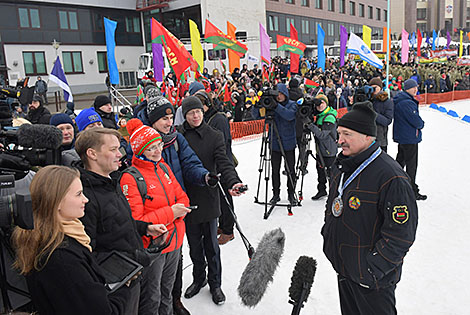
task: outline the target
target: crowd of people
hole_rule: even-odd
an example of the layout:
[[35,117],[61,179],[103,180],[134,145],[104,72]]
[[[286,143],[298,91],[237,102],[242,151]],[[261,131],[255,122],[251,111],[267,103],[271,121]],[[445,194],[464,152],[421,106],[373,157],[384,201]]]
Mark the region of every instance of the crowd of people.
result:
[[[237,162],[231,148],[230,122],[240,122],[271,117],[276,127],[269,130],[268,138],[271,144],[272,192],[271,205],[278,205],[281,199],[281,163],[284,158],[287,176],[287,198],[290,205],[297,204],[295,167],[296,157],[305,154],[304,134],[312,134],[315,143],[317,191],[312,200],[328,197],[324,229],[325,253],[338,273],[342,309],[345,313],[382,307],[384,314],[392,314],[395,307],[394,289],[401,272],[402,259],[413,242],[417,219],[416,200],[425,200],[416,183],[418,148],[424,123],[420,117],[416,95],[419,91],[431,91],[420,79],[427,70],[450,72],[453,68],[392,65],[390,91],[385,90],[385,71],[351,60],[341,69],[337,60],[329,59],[326,69],[316,69],[316,60],[301,58],[298,73],[291,73],[288,59],[273,57],[273,67],[237,68],[231,73],[204,70],[201,77],[191,83],[179,80],[170,72],[159,85],[149,71],[141,82],[135,106],[113,112],[112,100],[106,95],[97,96],[92,105],[76,115],[71,105],[64,113],[51,114],[46,108],[44,95],[35,94],[24,115],[29,124],[51,124],[62,131],[62,166],[46,166],[35,175],[31,184],[35,230],[16,228],[13,239],[18,255],[15,265],[27,279],[34,306],[39,313],[96,314],[191,314],[182,303],[183,238],[188,240],[193,280],[184,292],[184,298],[190,299],[208,284],[213,303],[223,304],[226,298],[222,288],[221,246],[234,239],[233,196],[243,195],[244,184],[236,170]],[[113,293],[107,293],[99,261],[112,251],[117,251],[144,266],[142,271]],[[342,246],[334,235],[340,232],[345,241],[355,238],[344,235],[346,223],[340,223],[341,216],[348,219],[360,235],[366,235],[369,253],[351,254],[351,259],[346,262],[337,247]],[[348,210],[360,206],[360,200],[379,214],[353,220]],[[393,140],[398,143],[397,163],[387,155],[388,128],[393,124]],[[260,104],[268,87],[277,90],[269,108]],[[360,176],[354,172],[365,160],[371,166]],[[371,190],[374,194],[351,196],[352,186],[361,191]],[[309,104],[313,112],[306,117],[298,109]],[[347,108],[348,113],[341,118],[337,117],[339,108]],[[362,176],[374,179],[354,184]],[[370,268],[355,265],[370,260]],[[316,86],[308,87],[304,79],[312,80]],[[360,287],[375,291],[370,297]],[[381,229],[388,233],[387,240],[379,233]],[[83,309],[98,304],[97,309]],[[361,243],[350,246],[361,248]],[[164,247],[156,245],[163,240]],[[358,302],[357,295],[365,297]]]

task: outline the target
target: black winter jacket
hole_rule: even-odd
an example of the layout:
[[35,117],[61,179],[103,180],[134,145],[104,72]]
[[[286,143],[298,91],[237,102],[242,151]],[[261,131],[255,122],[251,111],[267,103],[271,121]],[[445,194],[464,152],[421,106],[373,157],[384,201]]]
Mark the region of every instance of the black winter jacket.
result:
[[342,195],[343,213],[338,217],[333,216],[331,209],[333,201],[338,195],[338,191],[341,175],[344,171],[343,184],[351,176],[352,172],[378,148],[378,144],[374,143],[370,148],[353,157],[347,157],[339,154],[332,168],[332,173],[325,215],[325,222],[321,232],[324,238],[323,250],[336,272],[358,284],[370,288],[383,288],[394,285],[400,280],[403,261],[405,256],[415,239],[418,217],[418,212],[414,194],[407,175],[396,161],[383,152],[348,185]]
[[115,129],[119,129],[117,125],[115,117],[115,113],[111,112],[112,113],[106,113],[102,111],[99,109],[95,109],[102,119],[103,123],[103,126],[106,128]]
[[65,236],[63,243],[52,254],[44,268],[39,271],[34,271],[26,276],[28,287],[31,294],[33,303],[37,311],[42,315],[54,314],[63,315],[83,315],[124,314],[125,306],[130,296],[130,289],[125,285],[109,296],[104,284],[105,282],[100,269],[90,251],[71,237]]
[[380,92],[380,93],[372,97],[372,101],[374,109],[377,114],[376,120],[377,130],[377,141],[380,146],[388,146],[388,127],[392,122],[394,115],[394,106],[393,99],[388,98],[388,92]]
[[89,200],[85,207],[85,216],[80,219],[85,227],[85,231],[91,237],[91,244],[94,254],[98,255],[116,250],[124,253],[130,258],[136,260],[145,267],[150,262],[143,249],[143,244],[141,236],[146,235],[148,223],[140,221],[135,221],[132,217],[130,207],[118,184],[116,176],[112,179],[84,169],[79,167],[84,194]]
[[230,125],[228,120],[224,113],[217,111],[213,105],[208,110],[208,111],[204,113],[204,119],[207,124],[213,128],[222,132],[226,148],[227,157],[233,162],[232,153],[232,147],[231,149],[232,139],[230,129]]
[[[222,133],[212,128],[204,122],[197,128],[191,128],[186,121],[178,127],[179,132],[184,136],[207,170],[212,173],[221,173],[222,179],[230,188],[235,184],[241,182],[233,165],[226,155],[226,149]],[[213,188],[208,186],[201,187],[185,180],[186,191],[192,205],[198,205],[198,209],[188,214],[185,219],[186,224],[197,224],[207,222],[220,216],[220,208],[219,191],[218,187]]]
[[26,119],[29,121],[33,124],[45,124],[49,125],[51,117],[51,114],[49,110],[42,105],[35,109],[29,109],[28,114],[27,112]]

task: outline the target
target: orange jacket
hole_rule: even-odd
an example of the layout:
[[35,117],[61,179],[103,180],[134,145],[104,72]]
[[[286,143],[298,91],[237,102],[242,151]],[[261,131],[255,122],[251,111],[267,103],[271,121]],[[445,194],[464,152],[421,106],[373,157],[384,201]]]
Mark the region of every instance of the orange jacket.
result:
[[[121,188],[129,204],[132,211],[132,215],[135,220],[139,220],[156,224],[163,224],[167,225],[168,233],[168,239],[176,228],[173,238],[169,247],[164,250],[163,253],[168,253],[181,247],[184,238],[185,230],[185,224],[182,216],[175,220],[171,206],[179,202],[189,207],[189,199],[179,184],[169,166],[161,160],[156,165],[151,162],[142,160],[133,156],[132,165],[138,169],[144,178],[147,185],[147,194],[150,198],[144,204],[135,179],[129,173],[124,173],[120,181]],[[150,245],[150,237],[143,236],[143,243],[146,248]],[[168,170],[168,176],[159,165],[164,164]]]

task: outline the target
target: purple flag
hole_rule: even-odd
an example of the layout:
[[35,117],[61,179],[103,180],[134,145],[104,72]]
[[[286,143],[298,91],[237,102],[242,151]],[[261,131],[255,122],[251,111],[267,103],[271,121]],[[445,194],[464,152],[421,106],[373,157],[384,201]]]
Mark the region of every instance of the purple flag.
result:
[[409,54],[409,40],[408,42],[409,33],[404,29],[402,29],[402,45],[401,60],[402,64],[404,64],[408,62]]
[[340,67],[344,66],[345,62],[345,57],[346,49],[348,38],[348,34],[347,29],[343,26],[341,24],[340,29]]
[[447,33],[447,47],[445,48],[449,49],[449,47],[451,40],[451,36],[448,30]]
[[163,49],[162,44],[160,44],[152,43],[152,51],[153,61],[154,75],[155,79],[159,82],[163,81],[164,62],[162,53]]
[[260,23],[259,25],[260,33],[260,48],[261,62],[265,62],[268,66],[269,65],[271,61],[270,52],[270,39],[268,35],[264,26]]

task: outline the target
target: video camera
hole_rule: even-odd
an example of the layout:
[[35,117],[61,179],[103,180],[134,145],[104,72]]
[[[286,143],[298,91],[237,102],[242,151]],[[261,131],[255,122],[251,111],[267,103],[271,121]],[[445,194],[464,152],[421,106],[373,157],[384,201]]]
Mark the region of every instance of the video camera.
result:
[[368,85],[364,85],[364,86],[356,88],[354,94],[353,98],[353,102],[354,104],[357,103],[364,102],[371,99],[373,93],[375,89],[372,87]]
[[263,88],[261,97],[259,101],[255,105],[256,108],[264,108],[267,110],[273,110],[277,107],[278,102],[276,98],[277,97],[279,93],[278,91],[268,87],[264,87],[266,88]]
[[307,119],[311,121],[314,116],[318,114],[318,110],[315,108],[322,103],[321,99],[318,99],[310,95],[305,95],[305,96],[297,101],[298,106],[299,105],[298,109],[299,117],[303,119],[301,120]]

